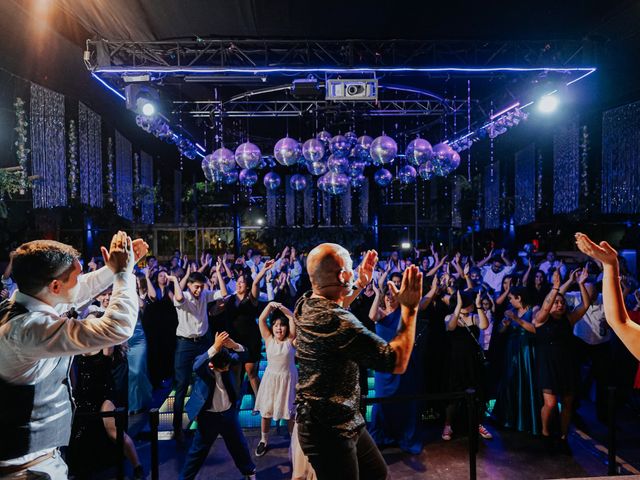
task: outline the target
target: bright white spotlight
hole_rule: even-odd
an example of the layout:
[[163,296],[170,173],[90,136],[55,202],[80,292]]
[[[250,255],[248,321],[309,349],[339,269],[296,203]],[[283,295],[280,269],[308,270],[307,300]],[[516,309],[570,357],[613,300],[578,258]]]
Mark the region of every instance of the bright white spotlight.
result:
[[411,243],[409,242],[403,242],[401,243],[401,247],[403,250],[407,250],[411,248]]
[[539,100],[538,105],[538,110],[543,113],[550,113],[556,110],[559,102],[555,95],[545,95]]
[[147,116],[151,116],[155,114],[155,107],[153,103],[147,101],[147,102],[144,103],[142,107],[142,111],[143,115]]
[[257,224],[259,225],[263,225],[264,221],[264,219],[262,218],[258,218],[257,220]]

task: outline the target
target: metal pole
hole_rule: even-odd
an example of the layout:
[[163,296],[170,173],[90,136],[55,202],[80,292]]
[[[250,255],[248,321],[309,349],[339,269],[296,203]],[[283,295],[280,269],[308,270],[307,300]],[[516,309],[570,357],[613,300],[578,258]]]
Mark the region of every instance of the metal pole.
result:
[[608,389],[608,475],[613,476],[617,475],[616,450],[616,429],[615,425],[616,421],[615,416],[616,392],[616,386],[609,386]]
[[116,442],[118,459],[117,466],[117,480],[124,480],[125,455],[124,448],[124,433],[126,418],[126,412],[124,408],[117,408],[115,412],[116,436]]
[[469,476],[470,480],[476,480],[477,475],[476,462],[476,455],[478,447],[478,423],[475,398],[475,389],[467,389],[465,392],[465,397],[468,413],[469,437]]
[[149,417],[151,433],[151,480],[159,480],[159,464],[158,441],[159,415],[159,410],[157,408],[149,410]]

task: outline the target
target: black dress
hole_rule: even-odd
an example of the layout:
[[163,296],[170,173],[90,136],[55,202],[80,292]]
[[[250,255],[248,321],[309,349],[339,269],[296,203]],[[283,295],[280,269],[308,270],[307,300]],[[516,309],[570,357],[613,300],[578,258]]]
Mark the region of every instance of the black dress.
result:
[[162,380],[173,377],[174,360],[176,345],[176,332],[178,321],[176,309],[168,293],[170,289],[166,288],[163,296],[160,289],[156,289],[156,301],[148,301],[143,314],[142,323],[147,342],[147,354],[149,378],[154,388],[160,387]]
[[560,396],[573,394],[577,392],[578,365],[573,334],[573,329],[567,315],[557,319],[549,316],[548,320],[536,329],[537,354],[539,381],[539,385],[541,389]]
[[232,295],[224,300],[223,313],[227,327],[227,331],[232,339],[245,347],[248,352],[248,357],[246,363],[254,363],[259,362],[261,358],[262,340],[259,328],[257,322],[258,310],[258,306],[251,302],[251,295],[246,295],[244,299],[237,303],[237,295]]
[[94,412],[100,412],[103,404],[106,400],[114,401],[114,381],[112,375],[113,359],[109,356],[104,356],[101,350],[98,354],[87,356],[78,356],[74,357],[75,382],[73,393],[76,408],[73,421],[71,438],[66,457],[70,470],[74,475],[82,477],[109,466],[114,465],[116,457],[116,445],[108,438],[102,418],[95,416],[85,416],[84,413]]
[[468,326],[468,330],[463,326],[458,325],[455,330],[449,332],[451,358],[449,376],[449,391],[454,392],[460,392],[470,388],[476,389],[477,394],[480,399],[484,398],[484,381],[483,368],[478,341],[480,331],[477,325]]

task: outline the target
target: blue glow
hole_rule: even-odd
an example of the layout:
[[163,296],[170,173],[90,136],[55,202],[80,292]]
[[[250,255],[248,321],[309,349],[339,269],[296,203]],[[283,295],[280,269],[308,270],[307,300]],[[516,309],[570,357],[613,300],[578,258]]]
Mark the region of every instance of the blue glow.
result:
[[595,69],[591,70],[593,71],[589,71],[581,76],[577,78],[572,80],[565,85],[568,86],[590,75],[595,72]]
[[126,97],[119,92],[119,91],[114,88],[101,78],[95,73],[92,72],[91,75],[95,78],[101,83],[108,89],[114,93],[123,100],[126,100]]
[[202,147],[199,143],[195,143],[196,147],[203,152],[205,152],[206,151],[204,147]]
[[198,151],[196,151],[196,154],[200,156],[202,159],[203,157],[204,159],[205,155]]
[[518,102],[510,106],[491,116],[490,119],[492,120],[502,115],[519,106],[521,104]]
[[310,67],[248,68],[206,67],[150,67],[97,67],[94,72],[103,73],[115,73],[122,74],[146,72],[151,73],[211,74],[220,73],[256,74],[271,73],[312,73],[316,72],[329,73],[339,73],[408,72],[452,72],[475,73],[502,72],[559,72],[563,73],[576,72],[586,72],[590,74],[596,71],[596,67],[366,67],[336,68]]

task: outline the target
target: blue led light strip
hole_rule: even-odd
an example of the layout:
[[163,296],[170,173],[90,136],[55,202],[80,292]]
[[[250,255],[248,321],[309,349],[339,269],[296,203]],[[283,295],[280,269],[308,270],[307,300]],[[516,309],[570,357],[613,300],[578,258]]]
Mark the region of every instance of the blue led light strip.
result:
[[123,95],[116,89],[110,85],[96,74],[96,73],[92,72],[91,75],[96,79],[108,89],[122,99],[126,101],[126,97]]

